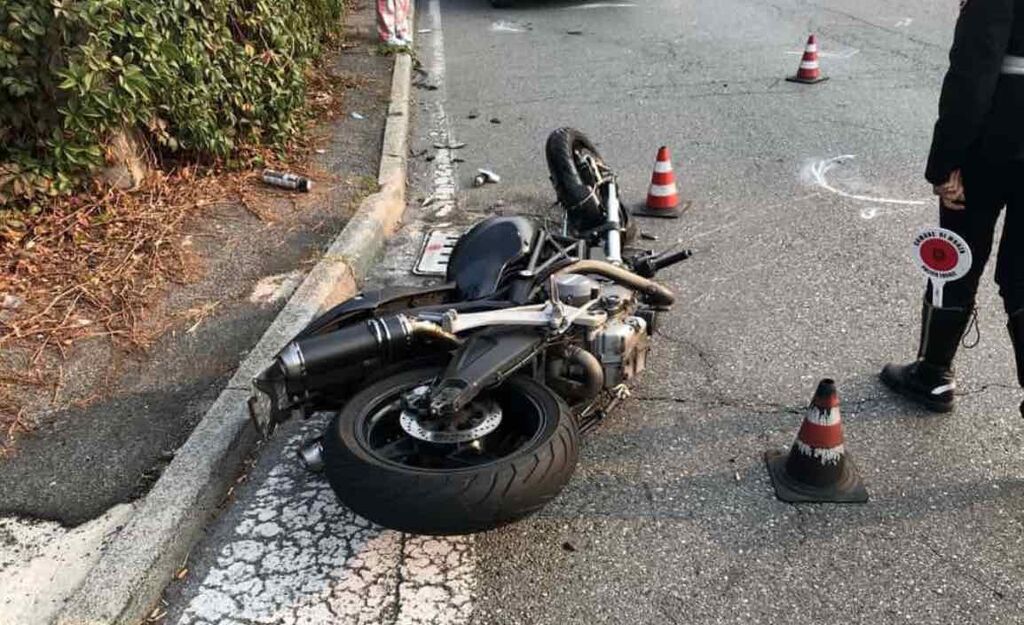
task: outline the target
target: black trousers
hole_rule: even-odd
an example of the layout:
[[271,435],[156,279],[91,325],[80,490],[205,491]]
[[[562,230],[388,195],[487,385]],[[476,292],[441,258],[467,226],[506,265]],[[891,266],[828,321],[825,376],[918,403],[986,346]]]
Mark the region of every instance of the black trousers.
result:
[[940,225],[962,236],[971,248],[973,256],[973,265],[968,275],[959,280],[947,283],[944,288],[944,307],[973,308],[979,282],[992,249],[996,224],[1002,209],[1006,207],[1006,215],[997,262],[995,278],[1008,315],[1024,308],[1024,160],[990,160],[980,156],[972,159],[962,170],[966,202],[964,211],[940,207]]

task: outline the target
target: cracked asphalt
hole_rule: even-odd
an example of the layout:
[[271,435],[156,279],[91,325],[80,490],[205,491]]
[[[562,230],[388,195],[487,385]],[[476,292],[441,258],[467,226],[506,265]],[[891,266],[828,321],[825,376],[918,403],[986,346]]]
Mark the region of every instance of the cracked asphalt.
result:
[[[418,89],[412,186],[414,200],[407,223],[373,278],[374,283],[416,282],[408,273],[423,233],[431,227],[456,227],[493,212],[542,212],[553,200],[541,154],[545,135],[556,126],[573,125],[587,132],[619,173],[627,198],[642,199],[657,146],[670,145],[684,196],[695,204],[679,221],[642,222],[660,246],[680,242],[695,249],[694,258],[660,277],[680,295],[634,394],[586,440],[577,474],[562,496],[532,519],[498,531],[458,540],[418,540],[368,526],[338,505],[322,480],[301,473],[288,451],[300,434],[296,423],[265,450],[234,502],[193,557],[187,577],[168,591],[170,622],[576,624],[619,623],[1024,623],[1024,427],[1001,307],[989,278],[980,293],[980,344],[959,356],[959,410],[951,416],[930,416],[888,395],[875,376],[886,360],[911,358],[916,346],[921,281],[909,259],[912,233],[937,219],[922,173],[958,2],[923,0],[651,0],[643,2],[527,2],[499,12],[482,0],[420,0],[417,51],[431,88]],[[762,458],[766,449],[790,446],[817,380],[837,379],[850,452],[872,498],[863,506],[788,505],[775,500]],[[785,83],[809,31],[818,33],[827,83],[811,87]],[[473,189],[470,181],[479,166],[499,172],[502,183]],[[462,150],[432,148],[464,141]]]

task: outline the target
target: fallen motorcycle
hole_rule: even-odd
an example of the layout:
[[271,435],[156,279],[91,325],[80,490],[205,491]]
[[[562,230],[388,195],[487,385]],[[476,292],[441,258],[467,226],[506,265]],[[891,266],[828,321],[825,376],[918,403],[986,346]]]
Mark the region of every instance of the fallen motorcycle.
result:
[[674,303],[674,293],[652,280],[656,272],[690,257],[686,250],[657,254],[628,247],[637,229],[619,200],[616,178],[593,145],[581,132],[565,127],[550,134],[546,147],[547,162],[562,211],[561,231],[552,233],[527,217],[491,217],[480,222],[460,237],[449,259],[445,285],[423,289],[394,288],[362,293],[319,317],[278,354],[273,363],[255,379],[249,411],[256,426],[265,436],[287,418],[328,411],[334,415],[323,435],[300,450],[307,467],[321,467],[339,499],[357,513],[386,527],[420,534],[460,534],[488,530],[525,517],[551,501],[568,482],[577,462],[580,437],[628,394],[628,386],[644,368],[659,315]]

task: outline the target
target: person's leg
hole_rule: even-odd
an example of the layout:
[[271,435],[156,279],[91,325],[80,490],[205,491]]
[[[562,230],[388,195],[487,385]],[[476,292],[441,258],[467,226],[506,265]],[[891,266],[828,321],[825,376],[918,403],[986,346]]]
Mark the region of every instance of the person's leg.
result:
[[395,0],[377,0],[377,23],[379,39],[382,43],[389,43],[396,37],[395,24]]
[[952,363],[973,312],[975,296],[984,267],[991,250],[995,224],[1005,202],[1004,177],[999,174],[998,168],[979,160],[974,166],[965,167],[963,174],[966,199],[966,209],[954,210],[940,207],[940,225],[961,235],[971,248],[974,262],[968,275],[957,281],[945,284],[941,308],[933,305],[930,286],[926,290],[922,311],[921,333],[917,360],[907,365],[887,364],[880,376],[885,385],[932,410],[946,413],[954,408],[955,379]]
[[[1024,244],[1024,192],[1014,186],[1008,195],[1007,209],[997,262],[996,279],[1008,318],[1008,328],[1014,349],[1019,384],[1024,388],[1024,248],[1020,247]],[[1014,162],[1008,166],[1008,179],[1015,181],[1024,181],[1024,162]],[[1024,416],[1024,402],[1020,411]]]
[[396,11],[395,12],[395,34],[397,38],[406,44],[411,44],[412,39],[410,35],[412,25],[410,22],[410,0],[395,0]]

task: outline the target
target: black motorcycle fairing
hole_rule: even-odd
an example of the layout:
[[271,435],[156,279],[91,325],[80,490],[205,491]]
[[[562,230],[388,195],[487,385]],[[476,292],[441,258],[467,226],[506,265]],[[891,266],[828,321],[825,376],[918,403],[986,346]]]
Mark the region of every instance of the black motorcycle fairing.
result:
[[545,336],[533,328],[493,328],[474,334],[455,352],[444,373],[431,388],[430,411],[434,416],[452,415],[462,409],[484,389],[498,384],[533,358],[545,343]]
[[335,306],[314,320],[292,340],[297,340],[335,330],[343,325],[378,314],[396,312],[413,308],[437,305],[454,301],[456,285],[451,282],[439,286],[427,287],[394,287],[364,292]]
[[506,269],[529,255],[537,238],[538,228],[534,222],[524,217],[489,217],[476,225],[459,239],[450,257],[447,270],[447,280],[457,285],[459,299],[475,300],[492,296],[497,292]]

